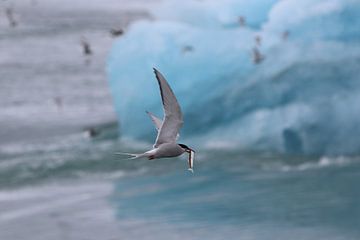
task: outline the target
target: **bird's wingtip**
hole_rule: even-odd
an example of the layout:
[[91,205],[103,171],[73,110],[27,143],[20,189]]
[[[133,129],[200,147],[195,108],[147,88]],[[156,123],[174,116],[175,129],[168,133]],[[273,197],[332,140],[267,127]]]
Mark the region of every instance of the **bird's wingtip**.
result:
[[162,74],[159,70],[154,67],[153,68],[154,73],[157,79],[158,77],[159,79],[159,75],[160,77]]

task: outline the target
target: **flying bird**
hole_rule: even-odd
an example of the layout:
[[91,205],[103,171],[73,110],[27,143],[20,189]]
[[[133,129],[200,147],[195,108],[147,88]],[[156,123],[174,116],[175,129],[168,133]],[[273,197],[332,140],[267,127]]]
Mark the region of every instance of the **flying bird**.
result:
[[262,39],[261,36],[257,35],[256,37],[255,35],[255,41],[256,45],[260,47],[262,43]]
[[182,48],[182,53],[185,54],[185,53],[194,51],[194,47],[190,45],[187,45]]
[[241,27],[245,27],[246,25],[246,18],[244,16],[240,16],[238,19],[239,24]]
[[8,20],[10,26],[12,27],[16,27],[18,24],[14,16],[14,13],[13,8],[9,8],[11,7],[7,8],[6,7],[5,13]]
[[253,49],[252,56],[254,65],[255,64],[260,64],[265,58],[265,56],[260,52],[258,48],[254,47]]
[[112,28],[111,30],[110,28],[110,33],[112,37],[116,37],[120,36],[124,34],[124,30],[122,29],[118,29]]
[[285,42],[287,40],[290,34],[291,33],[287,30],[283,32],[282,34],[282,38]]
[[163,120],[158,118],[153,114],[147,111],[147,113],[153,122],[158,132],[155,143],[152,149],[143,153],[138,154],[126,153],[118,153],[118,154],[130,156],[132,160],[133,159],[142,158],[144,157],[150,160],[161,158],[165,158],[176,157],[181,155],[185,152],[189,154],[188,162],[189,166],[189,171],[193,172],[193,165],[194,155],[195,151],[184,144],[179,144],[176,142],[179,136],[179,131],[183,124],[183,118],[180,106],[172,90],[167,81],[164,77],[159,71],[154,68],[154,72],[159,85],[160,92],[163,106],[164,114]]
[[93,52],[92,51],[90,44],[87,40],[86,38],[82,37],[81,40],[81,42],[80,42],[82,46],[83,50],[83,54],[86,55],[92,55]]

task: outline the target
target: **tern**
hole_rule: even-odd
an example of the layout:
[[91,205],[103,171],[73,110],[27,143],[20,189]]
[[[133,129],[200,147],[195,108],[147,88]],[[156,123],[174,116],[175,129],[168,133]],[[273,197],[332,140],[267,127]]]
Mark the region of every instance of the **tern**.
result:
[[112,37],[116,37],[120,36],[124,34],[124,30],[122,29],[118,29],[112,28],[110,31],[110,33]]
[[15,19],[14,14],[13,8],[10,8],[10,7],[6,9],[5,12],[7,18],[10,26],[12,27],[16,27],[18,23],[17,22]]
[[80,42],[83,48],[83,54],[86,55],[92,55],[92,50],[90,44],[87,40],[86,38],[82,37],[81,40],[81,42]]
[[256,64],[260,64],[265,58],[266,57],[262,54],[261,53],[257,47],[254,47],[253,50],[253,63]]
[[188,170],[193,172],[193,165],[194,155],[195,151],[184,144],[179,144],[176,142],[179,136],[179,131],[183,124],[183,118],[181,108],[170,86],[165,78],[158,70],[154,68],[154,72],[159,86],[162,102],[164,112],[164,116],[162,120],[158,118],[153,114],[147,111],[147,113],[154,124],[158,132],[155,143],[152,149],[143,153],[138,154],[126,153],[118,153],[118,154],[130,156],[132,160],[133,159],[142,158],[144,157],[150,160],[162,158],[167,158],[176,157],[181,155],[185,152],[189,154],[188,162],[189,166]]

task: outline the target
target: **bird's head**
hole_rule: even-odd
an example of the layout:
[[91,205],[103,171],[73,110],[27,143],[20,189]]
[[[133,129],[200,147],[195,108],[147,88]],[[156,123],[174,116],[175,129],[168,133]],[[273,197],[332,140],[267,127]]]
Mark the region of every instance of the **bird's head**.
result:
[[178,144],[183,150],[189,154],[188,160],[189,168],[188,170],[192,172],[193,172],[193,171],[194,155],[195,151],[184,144]]
[[188,145],[182,144],[177,144],[183,149],[184,149],[185,152],[190,153],[191,151],[194,152],[195,152],[195,151],[187,146]]

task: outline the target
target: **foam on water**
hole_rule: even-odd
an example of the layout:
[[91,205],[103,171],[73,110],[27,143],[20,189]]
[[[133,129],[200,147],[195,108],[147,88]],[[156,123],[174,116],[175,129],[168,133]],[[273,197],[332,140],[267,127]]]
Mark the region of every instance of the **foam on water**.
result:
[[[0,187],[14,187],[50,181],[50,182],[68,178],[81,179],[87,178],[108,179],[114,179],[127,176],[142,174],[147,171],[147,166],[141,162],[133,162],[125,161],[114,154],[120,147],[126,151],[143,151],[145,148],[143,143],[134,144],[134,142],[118,141],[112,138],[108,139],[94,138],[95,139],[84,138],[81,133],[67,136],[54,137],[54,138],[41,141],[31,142],[13,143],[0,146]],[[116,131],[114,127],[113,131]]]
[[313,170],[331,167],[345,167],[352,164],[358,164],[360,159],[356,158],[344,157],[343,156],[337,157],[329,157],[323,156],[325,157],[321,157],[318,161],[314,162],[311,161],[303,163],[296,165],[286,165],[281,166],[281,170],[284,171],[302,171]]

